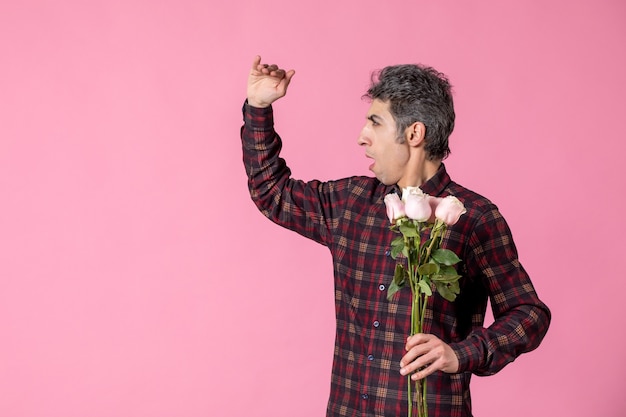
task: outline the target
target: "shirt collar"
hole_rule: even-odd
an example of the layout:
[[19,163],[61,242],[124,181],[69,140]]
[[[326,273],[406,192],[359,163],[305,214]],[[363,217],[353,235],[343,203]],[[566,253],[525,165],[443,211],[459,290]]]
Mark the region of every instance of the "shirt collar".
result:
[[441,195],[449,184],[450,184],[451,180],[446,170],[445,165],[441,163],[438,170],[433,177],[428,180],[420,187],[424,193],[437,197],[441,196]]
[[[425,193],[437,197],[441,195],[451,182],[451,179],[447,173],[445,165],[441,163],[435,175],[425,182],[420,188]],[[395,193],[401,196],[402,194],[402,189],[396,184],[386,187],[384,194]]]

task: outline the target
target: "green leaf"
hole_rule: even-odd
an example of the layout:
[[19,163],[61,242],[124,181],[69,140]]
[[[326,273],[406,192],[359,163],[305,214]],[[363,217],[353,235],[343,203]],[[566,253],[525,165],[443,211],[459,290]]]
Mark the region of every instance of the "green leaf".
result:
[[441,265],[439,273],[436,274],[431,277],[433,281],[445,283],[450,283],[458,281],[461,277],[457,272],[454,266]]
[[432,281],[434,282],[447,283],[445,284],[456,282],[461,278],[461,276],[456,274],[435,274],[431,276]]
[[435,274],[440,271],[439,270],[439,266],[438,264],[429,262],[418,267],[418,273],[421,275],[428,275]]
[[396,264],[393,281],[392,282],[396,284],[396,285],[400,287],[404,285],[407,276],[408,276],[407,272],[404,267],[400,264]]
[[456,282],[450,284],[439,282],[435,282],[436,287],[439,294],[445,299],[451,302],[455,300],[457,295],[460,293],[460,288],[457,280]]
[[432,295],[432,291],[430,286],[426,281],[422,280],[421,279],[418,283],[419,289],[420,287],[421,292],[428,296],[430,296]]
[[390,301],[395,293],[399,291],[401,288],[401,286],[395,283],[395,279],[394,281],[392,281],[388,288],[387,293],[387,300],[389,300]]
[[399,254],[402,253],[404,246],[404,238],[401,236],[396,237],[391,243],[391,249],[390,253],[392,258],[396,259]]
[[410,223],[402,223],[399,228],[402,234],[406,237],[419,237],[419,234],[414,224]]
[[457,272],[455,266],[441,265],[440,266],[440,273],[443,275],[453,275],[457,274]]
[[404,246],[404,240],[403,236],[398,236],[392,240],[391,244],[392,248],[394,246]]
[[437,292],[445,299],[451,302],[455,300],[456,296],[453,292],[449,290],[447,286],[439,283],[436,283],[437,288]]
[[432,252],[432,258],[439,263],[450,266],[455,264],[461,261],[461,260],[455,253],[450,250],[446,249],[437,249]]

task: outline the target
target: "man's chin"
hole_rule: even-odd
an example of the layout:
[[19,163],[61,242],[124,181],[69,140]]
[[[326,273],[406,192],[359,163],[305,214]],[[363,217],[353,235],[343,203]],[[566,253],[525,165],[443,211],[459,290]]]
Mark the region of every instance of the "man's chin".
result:
[[387,180],[388,179],[381,178],[381,176],[377,175],[376,175],[377,180],[383,184],[387,186],[391,186],[396,184],[395,182]]

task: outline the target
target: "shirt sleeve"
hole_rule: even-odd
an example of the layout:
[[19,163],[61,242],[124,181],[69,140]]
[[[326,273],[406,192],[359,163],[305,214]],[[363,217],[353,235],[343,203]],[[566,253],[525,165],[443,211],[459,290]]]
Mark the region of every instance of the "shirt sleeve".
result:
[[538,297],[527,273],[519,262],[516,248],[508,224],[494,205],[478,219],[470,237],[468,253],[468,275],[480,279],[489,296],[494,316],[494,323],[487,328],[477,326],[464,341],[451,344],[460,361],[460,372],[470,371],[478,375],[491,375],[496,373],[522,353],[530,351],[538,347],[547,332],[551,317],[550,310]]
[[243,107],[244,124],[241,129],[241,135],[243,150],[243,160],[248,178],[248,184],[251,198],[261,212],[272,221],[317,242],[328,246],[332,237],[331,231],[347,194],[349,180],[326,182],[314,180],[308,182],[292,179],[290,170],[280,155],[282,144],[281,139],[274,129],[273,111],[271,106],[267,108],[257,108],[250,106],[246,102]]

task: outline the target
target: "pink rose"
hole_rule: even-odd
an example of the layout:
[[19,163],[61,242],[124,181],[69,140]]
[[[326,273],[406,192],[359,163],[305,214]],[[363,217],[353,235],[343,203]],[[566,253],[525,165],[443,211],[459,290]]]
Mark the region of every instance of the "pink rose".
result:
[[435,213],[435,217],[443,222],[449,226],[456,224],[462,214],[466,213],[466,210],[462,202],[457,198],[453,196],[447,196],[440,201],[436,208]]
[[404,204],[396,193],[392,193],[385,196],[384,200],[388,217],[391,223],[395,224],[396,220],[406,216]]
[[403,189],[403,198],[405,205],[405,210],[407,217],[408,217],[419,222],[425,222],[431,217],[432,211],[428,198],[428,195],[424,194],[420,188],[416,187],[410,187]]
[[421,195],[425,195],[421,189],[421,188],[413,186],[408,186],[410,187],[403,188],[402,191],[402,201],[406,203],[406,199],[409,194]]
[[436,209],[440,203],[443,199],[444,198],[435,197],[428,195],[427,196],[427,201],[428,201],[431,208],[432,213],[429,219],[429,223],[434,223],[436,219],[435,215]]

